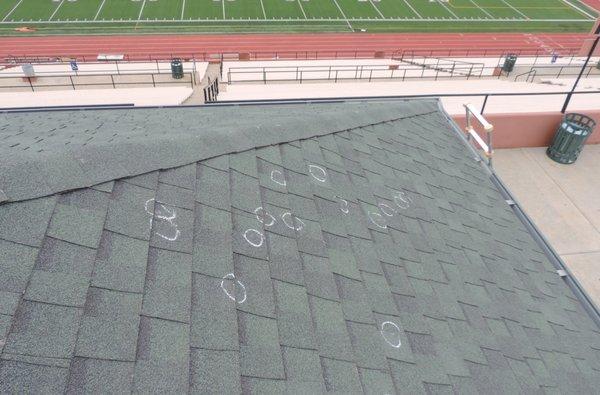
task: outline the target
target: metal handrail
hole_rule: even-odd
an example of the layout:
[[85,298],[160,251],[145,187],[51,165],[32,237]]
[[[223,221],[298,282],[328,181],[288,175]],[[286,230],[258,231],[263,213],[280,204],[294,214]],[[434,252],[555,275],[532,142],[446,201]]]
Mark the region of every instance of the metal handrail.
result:
[[526,75],[525,81],[528,82],[529,82],[529,78],[532,74],[531,82],[533,82],[535,78],[537,73],[537,69],[533,69],[533,68],[527,72],[519,74],[520,75],[515,76],[515,77],[514,81],[516,82],[520,76]]
[[[500,92],[496,93],[482,92],[480,93],[453,93],[431,94],[402,95],[382,96],[339,97],[324,97],[293,99],[272,99],[250,100],[237,100],[221,101],[211,105],[227,106],[236,105],[285,104],[310,103],[352,102],[359,101],[376,101],[417,99],[453,97],[480,97],[484,99],[481,110],[478,112],[483,115],[486,107],[489,97],[532,96],[543,96],[566,95],[570,92]],[[600,90],[595,91],[577,91],[573,92],[574,95],[581,94],[600,94]]]
[[[256,66],[232,67],[227,70],[227,84],[240,83],[263,82],[261,83],[284,81],[309,81],[330,80],[336,82],[340,80],[357,80],[392,79],[431,78],[467,77],[474,76],[483,76],[483,67],[476,75],[472,66],[456,66],[454,70],[432,69],[438,71],[435,76],[424,76],[424,66],[418,65],[387,64],[389,65],[336,65],[314,66]],[[234,79],[234,76],[250,76],[257,75],[253,78]],[[421,75],[406,75],[411,71],[421,71]],[[384,76],[374,76],[372,72],[388,73]],[[277,77],[293,74],[293,77],[283,78]],[[320,76],[326,74],[326,78]]]
[[[167,73],[152,73],[124,75],[118,75],[118,77],[133,76],[147,76],[152,79],[149,81],[123,81],[115,80],[116,75],[110,74],[88,74],[76,76],[72,75],[52,76],[52,79],[61,78],[65,78],[65,83],[61,83],[44,84],[34,83],[37,77],[22,77],[27,84],[15,85],[6,85],[0,84],[0,91],[8,89],[23,89],[28,88],[35,92],[37,88],[59,88],[68,87],[76,91],[76,87],[87,86],[107,86],[115,89],[119,86],[138,85],[150,85],[153,87],[164,85],[190,85],[193,90],[194,84],[194,72],[187,72],[186,75],[189,75],[189,80],[172,80],[166,81],[160,80],[156,80],[154,76],[165,76]],[[107,82],[80,82],[73,79],[74,78],[103,77],[107,78]],[[15,79],[22,78],[13,76],[7,77],[0,76],[0,81],[4,79]],[[39,78],[50,78],[50,76],[43,76]]]
[[[280,51],[216,52],[188,52],[140,53],[123,54],[125,61],[144,61],[167,60],[174,58],[188,59],[197,61],[224,60],[239,60],[241,55],[247,55],[247,60],[265,60],[290,59],[294,60],[341,59],[367,59],[406,56],[410,54],[427,54],[431,56],[448,57],[474,57],[503,56],[509,53],[514,53],[521,56],[550,57],[552,52],[562,56],[576,56],[579,50],[579,45],[571,48],[561,48],[551,51],[544,49],[514,49],[476,48],[472,49],[450,48],[412,49],[382,50],[377,49],[369,50],[332,50],[310,51]],[[49,62],[60,60],[97,61],[98,53],[80,54],[54,54],[48,55],[39,55],[33,56],[25,54],[11,54],[5,57],[5,62],[14,64],[44,61]]]
[[[356,102],[383,101],[393,101],[400,100],[451,97],[484,97],[484,105],[489,97],[504,96],[523,96],[566,95],[570,92],[519,92],[497,93],[487,93],[464,93],[442,94],[399,95],[391,96],[370,96],[348,97],[328,97],[314,98],[292,99],[272,99],[250,100],[229,100],[221,101],[199,105],[177,105],[155,106],[138,106],[135,108],[179,108],[183,107],[194,108],[212,106],[226,107],[235,106],[258,105],[271,105],[276,104],[280,105],[295,104],[307,104]],[[595,91],[577,91],[573,92],[574,95],[583,94],[600,94],[600,90]],[[11,112],[18,112],[20,109],[12,109],[0,108],[0,113]],[[56,111],[58,110],[41,107],[35,110],[41,112],[48,111]],[[480,114],[484,113],[485,106],[482,106]],[[85,105],[76,108],[86,109]],[[118,106],[113,109],[119,109]]]
[[[465,104],[466,118],[466,125],[467,141],[471,142],[472,138],[483,151],[485,156],[487,157],[488,165],[492,167],[492,158],[493,154],[492,141],[492,137],[493,125],[489,123],[477,109],[471,104]],[[477,120],[484,129],[487,135],[486,141],[479,135],[473,126],[473,119]]]

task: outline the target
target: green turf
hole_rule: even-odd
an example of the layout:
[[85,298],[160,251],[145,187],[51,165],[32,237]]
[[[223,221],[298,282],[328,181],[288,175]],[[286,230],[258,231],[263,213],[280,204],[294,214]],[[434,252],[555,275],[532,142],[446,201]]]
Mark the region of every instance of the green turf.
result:
[[385,15],[392,17],[411,18],[418,17],[416,13],[410,7],[407,2],[402,0],[398,1],[390,0],[383,0],[374,3],[381,12]]
[[374,5],[369,1],[345,0],[336,0],[338,4],[347,18],[379,18],[381,17]]
[[229,1],[225,0],[225,9],[226,15],[228,19],[263,19],[264,16],[260,0],[253,0]]
[[300,4],[306,13],[308,18],[342,18],[341,14],[339,10],[333,1],[334,0],[308,1],[304,1],[300,0]]
[[20,20],[26,21],[31,20],[49,20],[52,15],[60,3],[47,0],[23,0],[17,8],[12,13],[8,19],[17,21]]
[[98,9],[101,3],[101,0],[87,0],[86,2],[78,1],[73,2],[65,1],[61,6],[56,14],[54,19],[61,20],[93,20]]
[[7,15],[13,8],[18,2],[18,0],[3,0],[1,1],[0,2],[0,20],[1,20],[7,16]]
[[187,0],[186,2],[184,14],[184,19],[223,19],[223,3],[220,1],[217,2],[212,0]]
[[104,4],[98,17],[98,19],[103,20],[118,20],[137,19],[143,3],[141,2],[134,2],[130,0],[106,0]]
[[182,0],[167,0],[165,1],[146,1],[142,14],[142,18],[151,19],[180,19],[181,17],[183,2]]
[[576,32],[589,30],[596,12],[577,0],[452,0],[448,3],[426,0],[134,0],[0,0],[0,35],[15,34],[15,27],[28,26],[37,28],[37,34],[75,33],[160,32],[204,32],[208,33],[243,32],[347,31],[365,29],[369,31],[450,31],[519,31]]

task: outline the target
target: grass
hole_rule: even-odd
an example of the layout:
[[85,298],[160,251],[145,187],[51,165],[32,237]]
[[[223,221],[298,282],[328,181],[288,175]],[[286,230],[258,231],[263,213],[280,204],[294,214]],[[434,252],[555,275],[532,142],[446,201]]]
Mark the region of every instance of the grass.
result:
[[39,34],[119,32],[124,33],[165,31],[170,32],[246,32],[265,31],[272,32],[341,31],[358,30],[399,32],[406,31],[546,31],[577,32],[589,30],[597,14],[578,0],[452,0],[448,3],[426,0],[244,0],[137,0],[0,0],[0,35],[15,34],[15,27],[27,26],[36,28]]

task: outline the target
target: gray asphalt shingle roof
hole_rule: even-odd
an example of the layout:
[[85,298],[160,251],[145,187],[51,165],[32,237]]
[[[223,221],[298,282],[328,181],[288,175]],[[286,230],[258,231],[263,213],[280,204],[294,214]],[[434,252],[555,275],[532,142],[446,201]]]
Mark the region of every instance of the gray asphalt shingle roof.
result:
[[0,392],[80,393],[84,392],[257,393],[595,393],[600,385],[600,332],[576,299],[438,109],[436,101],[256,106],[193,109],[115,110],[10,114],[0,115],[0,189],[5,200],[0,209]]

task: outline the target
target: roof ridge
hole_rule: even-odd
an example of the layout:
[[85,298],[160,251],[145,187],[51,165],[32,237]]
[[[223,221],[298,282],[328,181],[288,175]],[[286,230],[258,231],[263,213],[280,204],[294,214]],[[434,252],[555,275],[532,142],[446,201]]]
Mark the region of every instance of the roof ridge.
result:
[[[43,120],[30,119],[40,115],[29,113],[5,114],[4,118],[15,132],[4,138],[5,142],[0,150],[0,203],[23,201],[96,185],[118,179],[144,174],[152,171],[170,169],[228,154],[332,134],[439,112],[437,100],[394,102],[312,103],[296,107],[269,104],[239,107],[183,108],[161,109],[172,112],[159,119],[149,109],[71,111],[48,113]],[[178,124],[169,123],[169,114],[177,115]],[[390,118],[390,112],[402,114]],[[64,125],[62,129],[57,131],[56,124]],[[253,116],[259,116],[256,121],[253,125]],[[204,125],[211,125],[209,133]],[[181,115],[181,111],[194,113]],[[47,128],[39,132],[48,121]]]

